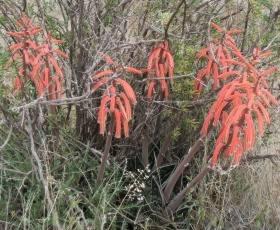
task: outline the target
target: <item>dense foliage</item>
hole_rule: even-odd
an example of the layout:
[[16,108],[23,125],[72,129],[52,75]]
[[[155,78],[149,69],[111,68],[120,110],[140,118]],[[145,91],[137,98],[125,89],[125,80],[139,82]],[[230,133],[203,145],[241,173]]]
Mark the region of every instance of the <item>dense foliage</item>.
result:
[[[245,219],[249,213],[235,214],[230,211],[230,204],[235,207],[241,198],[235,198],[243,193],[248,173],[240,177],[242,170],[256,166],[265,169],[264,159],[278,160],[276,143],[279,112],[279,35],[278,9],[275,2],[252,0],[246,2],[209,0],[201,1],[120,1],[116,0],[102,1],[20,1],[0,0],[1,51],[0,56],[0,182],[0,208],[0,228],[49,229],[156,229],[180,229],[227,228],[244,222],[235,219],[241,216]],[[255,228],[271,228],[280,222],[277,218],[270,219],[257,212],[247,224]],[[265,145],[273,148],[273,154],[264,154],[261,150]]]

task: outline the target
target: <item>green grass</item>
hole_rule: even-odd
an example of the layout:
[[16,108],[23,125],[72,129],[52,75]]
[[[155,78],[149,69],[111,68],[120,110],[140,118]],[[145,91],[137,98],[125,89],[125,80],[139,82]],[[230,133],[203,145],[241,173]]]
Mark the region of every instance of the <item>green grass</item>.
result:
[[[36,139],[38,155],[40,155],[44,167],[45,175],[48,179],[49,186],[54,206],[52,210],[56,210],[60,224],[65,229],[83,229],[94,226],[97,229],[114,229],[121,225],[123,221],[132,222],[129,217],[136,207],[135,198],[133,183],[135,184],[139,176],[128,173],[125,163],[121,166],[111,162],[106,171],[106,178],[102,184],[98,187],[96,185],[96,176],[99,163],[96,157],[90,152],[88,148],[79,142],[69,138],[70,133],[65,132],[61,132],[62,137],[58,148],[54,151],[44,150],[40,144],[40,140]],[[45,198],[44,190],[40,179],[38,178],[36,165],[31,156],[28,138],[24,133],[13,132],[10,141],[1,152],[0,185],[0,223],[6,224],[10,229],[13,225],[16,229],[46,229],[52,225],[53,212],[48,207]],[[0,140],[5,140],[9,128],[2,125],[0,129]],[[141,206],[138,202],[137,209]]]

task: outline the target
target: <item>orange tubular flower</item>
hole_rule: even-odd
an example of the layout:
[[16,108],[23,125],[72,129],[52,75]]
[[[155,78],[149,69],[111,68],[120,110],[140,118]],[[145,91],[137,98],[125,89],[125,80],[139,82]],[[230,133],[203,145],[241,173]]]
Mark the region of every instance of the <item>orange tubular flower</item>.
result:
[[148,82],[147,91],[147,99],[151,99],[156,91],[156,87],[158,82],[164,99],[167,100],[169,96],[169,86],[168,81],[173,79],[174,73],[174,62],[173,57],[169,48],[168,40],[163,42],[159,43],[151,52],[148,59],[148,68],[147,66],[148,74],[149,78],[153,78]]
[[[242,67],[246,63],[239,62],[233,58],[234,54],[237,56],[241,55],[233,38],[232,39],[232,35],[237,34],[241,32],[240,30],[234,30],[226,31],[216,24],[211,22],[211,27],[215,29],[219,33],[220,33],[222,38],[213,40],[209,43],[208,47],[202,49],[198,52],[196,56],[198,60],[205,60],[207,64],[203,68],[199,70],[196,76],[195,85],[195,89],[199,94],[203,90],[203,86],[205,82],[212,78],[212,82],[211,84],[213,91],[221,87],[224,80],[228,80],[224,77],[230,76],[232,74],[228,74],[234,69],[234,67],[238,66]],[[230,47],[234,47],[234,50],[231,50]]]
[[92,91],[94,92],[100,88],[105,86],[105,88],[99,109],[98,116],[98,121],[100,129],[99,132],[102,136],[105,133],[107,116],[109,114],[114,121],[115,127],[115,138],[121,138],[123,132],[124,137],[129,137],[129,122],[132,118],[132,108],[137,102],[135,93],[133,89],[129,83],[119,77],[119,75],[125,73],[129,73],[138,75],[142,75],[142,71],[132,67],[125,67],[119,66],[113,61],[111,57],[107,55],[102,53],[101,56],[107,64],[112,66],[113,68],[97,72],[91,78],[93,82],[92,87]]
[[[208,72],[201,77],[204,81],[206,77],[209,79],[213,78],[214,86],[220,86],[215,84],[223,80],[223,85],[217,96],[216,100],[211,107],[204,121],[201,131],[201,136],[206,137],[212,127],[219,128],[218,136],[215,143],[211,161],[212,166],[216,165],[221,154],[225,157],[232,157],[234,164],[238,164],[244,153],[252,149],[255,143],[257,132],[261,137],[264,133],[264,126],[270,123],[270,116],[268,110],[271,106],[278,104],[277,100],[271,93],[268,88],[267,78],[278,69],[274,67],[263,69],[257,66],[260,61],[270,55],[270,51],[261,52],[258,48],[254,49],[252,58],[248,59],[244,56],[237,47],[231,38],[224,43],[228,43],[227,52],[231,54],[233,58],[229,61],[221,61],[221,59],[217,62],[208,58],[208,62],[203,71]],[[230,32],[226,32],[213,23],[212,25],[218,32],[222,32],[229,36]],[[218,70],[225,70],[215,75],[213,65],[217,65]],[[200,51],[198,58],[202,57],[205,52]],[[196,83],[196,90],[202,89]],[[208,73],[209,69],[214,71]],[[211,62],[211,67],[208,66]],[[225,66],[223,63],[227,63]]]
[[[24,84],[27,80],[31,80],[39,97],[47,93],[49,99],[57,99],[62,97],[63,72],[61,67],[57,60],[58,57],[67,58],[67,55],[62,50],[51,48],[55,45],[63,43],[49,35],[46,38],[42,33],[42,29],[39,27],[35,27],[30,19],[24,14],[16,23],[20,31],[12,32],[7,32],[7,34],[14,38],[17,42],[9,47],[13,57],[21,62],[21,66],[18,71],[18,78],[15,82],[15,89],[22,89]],[[19,87],[19,79],[22,84],[20,88]],[[43,43],[39,43],[40,40],[43,40]]]
[[212,160],[212,165],[216,164],[220,153],[224,152],[226,156],[234,156],[234,163],[238,164],[242,155],[246,151],[251,150],[255,142],[256,132],[255,130],[254,117],[257,118],[259,136],[262,136],[264,131],[264,124],[269,124],[270,122],[269,114],[267,110],[270,106],[275,105],[277,102],[273,96],[267,91],[270,99],[264,100],[261,94],[256,94],[254,85],[247,81],[240,83],[239,79],[232,81],[229,87],[226,84],[219,93],[218,98],[211,108],[205,119],[201,132],[202,137],[208,134],[210,126],[217,127],[219,124],[221,127],[214,148]]

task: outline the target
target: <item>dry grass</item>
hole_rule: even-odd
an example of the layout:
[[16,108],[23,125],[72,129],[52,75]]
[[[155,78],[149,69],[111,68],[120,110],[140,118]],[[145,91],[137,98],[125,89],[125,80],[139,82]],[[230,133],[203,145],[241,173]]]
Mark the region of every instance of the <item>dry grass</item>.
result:
[[[272,159],[257,160],[248,162],[241,166],[223,175],[216,173],[212,174],[205,184],[201,185],[198,197],[199,204],[197,224],[192,227],[195,229],[203,227],[207,229],[238,229],[280,229],[280,177],[279,168],[280,160],[277,156]],[[251,154],[262,155],[266,155],[279,154],[280,146],[279,136],[280,138],[279,121],[275,122],[270,128],[270,132],[262,141],[260,140],[257,149]]]

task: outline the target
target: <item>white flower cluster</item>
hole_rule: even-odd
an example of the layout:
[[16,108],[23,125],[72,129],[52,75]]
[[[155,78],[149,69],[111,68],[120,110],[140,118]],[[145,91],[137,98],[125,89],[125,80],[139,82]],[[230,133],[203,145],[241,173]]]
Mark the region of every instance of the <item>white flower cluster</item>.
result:
[[138,168],[136,172],[126,171],[124,172],[126,178],[130,183],[126,186],[125,187],[126,192],[127,190],[127,194],[128,200],[132,201],[137,200],[138,202],[142,202],[144,199],[143,191],[144,191],[146,182],[149,177],[150,170],[148,166],[143,170]]

